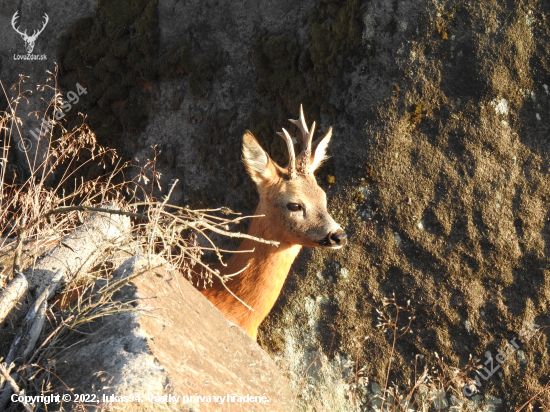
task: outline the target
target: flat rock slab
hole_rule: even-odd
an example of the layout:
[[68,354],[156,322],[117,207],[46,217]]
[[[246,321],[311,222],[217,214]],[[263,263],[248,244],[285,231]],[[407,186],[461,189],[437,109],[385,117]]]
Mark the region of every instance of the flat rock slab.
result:
[[[159,268],[139,275],[124,290],[119,300],[138,300],[137,311],[123,312],[105,317],[86,334],[75,337],[75,345],[62,352],[58,362],[57,374],[66,385],[73,388],[72,393],[91,394],[88,410],[94,410],[103,404],[111,402],[110,409],[136,411],[168,410],[187,411],[287,411],[292,409],[292,396],[286,379],[282,376],[269,356],[240,328],[232,324],[186,280],[176,271]],[[135,275],[146,265],[146,259],[135,256],[124,263],[115,273],[115,277],[122,278]],[[136,401],[138,394],[141,402]]]

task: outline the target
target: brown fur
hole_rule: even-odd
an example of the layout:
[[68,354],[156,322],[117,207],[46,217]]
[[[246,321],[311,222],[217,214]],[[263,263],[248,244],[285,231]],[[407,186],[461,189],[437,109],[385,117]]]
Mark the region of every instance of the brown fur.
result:
[[[245,239],[239,248],[240,251],[255,250],[250,253],[237,253],[232,256],[225,267],[220,265],[216,267],[223,276],[243,271],[225,283],[227,287],[237,296],[254,310],[249,309],[228,292],[220,281],[216,279],[213,286],[201,292],[226,316],[224,317],[241,327],[255,340],[259,325],[272,309],[279,295],[292,264],[302,247],[332,246],[322,242],[333,234],[343,234],[342,229],[333,221],[326,208],[326,194],[317,184],[313,172],[298,174],[293,180],[287,170],[274,163],[248,130],[243,137],[243,160],[249,174],[257,185],[261,199],[254,215],[264,215],[253,219],[248,233],[254,237],[281,242],[278,247]],[[325,152],[330,136],[330,131],[324,137],[314,144],[311,163],[317,167],[325,157]],[[301,211],[293,212],[288,208],[288,203],[297,203],[301,205]],[[345,243],[345,238],[340,246]]]
[[[220,281],[216,281],[212,287],[207,289],[202,292],[225,316],[229,320],[243,328],[252,338],[256,339],[258,327],[263,320],[270,312],[278,297],[291,266],[302,246],[295,244],[283,243],[277,247],[245,239],[238,250],[250,250],[255,249],[254,253],[235,253],[228,262],[228,266],[223,268],[223,274],[229,274],[238,272],[248,265],[247,269],[226,283],[228,287],[236,295],[255,310],[251,311],[226,291]],[[273,239],[269,235],[269,231],[262,222],[263,218],[254,218],[248,234],[267,239]],[[222,269],[219,265],[217,269]]]

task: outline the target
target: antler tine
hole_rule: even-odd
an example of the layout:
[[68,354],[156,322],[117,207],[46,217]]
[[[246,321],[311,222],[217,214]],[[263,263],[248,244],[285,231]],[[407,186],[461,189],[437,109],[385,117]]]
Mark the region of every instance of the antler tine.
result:
[[49,17],[48,17],[47,13],[44,13],[43,19],[45,20],[41,29],[35,30],[33,32],[33,36],[32,34],[31,38],[35,39],[39,36],[38,35],[42,33],[49,21]]
[[300,130],[302,134],[304,141],[309,134],[308,128],[306,123],[303,111],[303,106],[301,103],[300,108],[300,114],[299,119],[293,120],[295,119],[289,119],[289,121],[297,126]]
[[43,17],[45,21],[44,20],[44,24],[43,27],[41,31],[43,31],[46,25],[47,25],[49,21],[49,17],[46,12],[45,14],[44,12],[44,16]]
[[[311,127],[309,134],[307,138],[304,142],[304,145],[303,152],[306,152],[306,150],[310,156],[311,152],[311,146],[315,130],[316,124],[316,122],[314,121]],[[309,161],[309,157],[308,155],[308,159]]]
[[18,9],[14,14],[12,18],[12,25],[15,25],[16,22],[19,17],[18,13],[19,13]]
[[315,127],[315,123],[314,121],[308,135],[304,137],[303,145],[303,149],[298,158],[299,163],[297,171],[302,174],[308,174],[309,170],[311,154],[311,146],[312,138],[314,134]]
[[15,26],[19,17],[19,11],[17,10],[13,16],[11,21],[13,29],[19,34],[22,35],[26,35],[26,29],[25,32],[22,32],[17,28]]
[[289,121],[296,125],[301,131],[303,140],[303,147],[302,152],[299,156],[299,162],[298,171],[301,173],[308,173],[309,166],[311,154],[311,146],[315,129],[316,124],[314,121],[309,131],[307,125],[303,111],[303,105],[300,105],[300,118],[297,120],[289,119]]
[[288,171],[290,180],[294,180],[296,178],[295,155],[293,142],[291,137],[287,131],[283,127],[282,129],[283,133],[277,132],[277,134],[283,138],[286,142],[289,154],[289,162]]

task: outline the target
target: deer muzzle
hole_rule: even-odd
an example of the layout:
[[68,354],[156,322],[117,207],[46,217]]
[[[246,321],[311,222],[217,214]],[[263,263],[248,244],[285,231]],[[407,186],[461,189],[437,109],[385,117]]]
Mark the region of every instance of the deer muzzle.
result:
[[334,231],[330,233],[318,243],[322,246],[338,249],[345,245],[347,242],[347,234],[343,229],[339,228]]

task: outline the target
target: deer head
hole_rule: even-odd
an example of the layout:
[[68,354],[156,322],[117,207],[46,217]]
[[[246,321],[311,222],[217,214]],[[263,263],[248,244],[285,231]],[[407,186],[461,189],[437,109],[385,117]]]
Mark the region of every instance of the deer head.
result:
[[289,154],[289,164],[284,168],[275,163],[263,149],[249,130],[245,132],[243,138],[243,160],[248,173],[256,184],[260,195],[260,201],[256,210],[256,216],[252,219],[248,233],[252,236],[280,242],[278,247],[244,239],[239,248],[239,253],[235,253],[225,265],[221,264],[214,267],[223,275],[229,275],[231,280],[227,284],[215,279],[212,287],[202,290],[203,295],[219,309],[227,319],[243,328],[255,340],[259,325],[272,309],[279,295],[292,264],[302,246],[316,247],[339,248],[347,243],[347,235],[328,213],[325,193],[316,182],[314,172],[326,158],[326,151],[332,135],[332,128],[321,138],[312,143],[315,125],[308,129],[301,106],[299,120],[289,120],[300,128],[303,140],[303,151],[296,158],[292,139],[285,129],[280,134],[286,142]]
[[308,129],[301,105],[299,120],[288,119],[300,129],[303,140],[303,150],[296,158],[292,138],[284,128],[282,133],[278,133],[286,142],[289,154],[289,165],[284,168],[275,163],[263,149],[250,131],[246,131],[243,137],[243,160],[248,173],[257,186],[261,198],[256,213],[263,215],[269,228],[265,236],[283,243],[305,246],[339,248],[346,244],[347,238],[346,234],[327,212],[326,193],[319,187],[314,176],[314,172],[326,158],[326,151],[332,135],[331,127],[324,136],[312,143],[315,127],[315,122]]
[[19,17],[17,10],[12,18],[11,24],[14,30],[19,34],[20,34],[25,43],[25,47],[28,54],[32,54],[35,44],[35,42],[39,34],[43,31],[47,24],[49,20],[48,14],[44,13],[44,18],[45,20],[41,29],[37,30],[34,30],[32,35],[30,36],[27,35],[27,30],[24,32],[19,31],[16,27],[16,22]]

